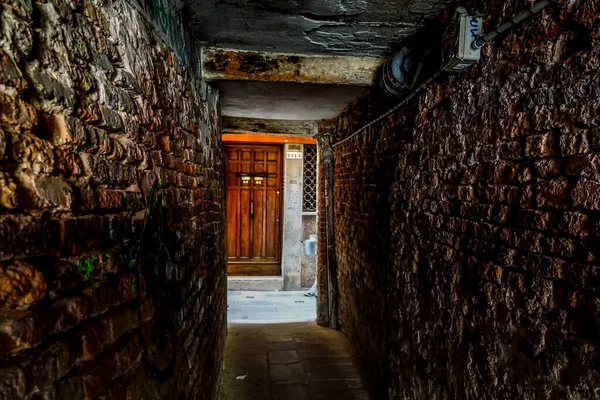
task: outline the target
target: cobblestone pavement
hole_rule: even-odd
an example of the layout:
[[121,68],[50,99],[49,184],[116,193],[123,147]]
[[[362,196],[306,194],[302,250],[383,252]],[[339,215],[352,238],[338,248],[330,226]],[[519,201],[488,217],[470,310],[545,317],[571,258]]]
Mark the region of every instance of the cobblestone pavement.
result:
[[353,357],[348,340],[341,332],[317,326],[315,322],[297,322],[274,324],[242,324],[234,323],[229,325],[226,350],[222,400],[331,400],[335,399],[352,400],[370,400],[364,387]]
[[286,321],[290,322],[299,321],[314,321],[316,318],[316,298],[306,297],[299,291],[291,292],[251,291],[228,291],[228,323],[235,323],[237,322],[262,323],[273,321]]

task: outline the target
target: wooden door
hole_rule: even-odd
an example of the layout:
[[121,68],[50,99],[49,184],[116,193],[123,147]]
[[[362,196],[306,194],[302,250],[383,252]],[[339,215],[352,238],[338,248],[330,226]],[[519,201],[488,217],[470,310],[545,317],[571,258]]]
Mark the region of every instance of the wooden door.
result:
[[227,214],[228,246],[228,275],[242,275],[265,276],[281,275],[281,227],[282,169],[282,149],[278,146],[252,145],[227,145],[225,149],[227,166]]

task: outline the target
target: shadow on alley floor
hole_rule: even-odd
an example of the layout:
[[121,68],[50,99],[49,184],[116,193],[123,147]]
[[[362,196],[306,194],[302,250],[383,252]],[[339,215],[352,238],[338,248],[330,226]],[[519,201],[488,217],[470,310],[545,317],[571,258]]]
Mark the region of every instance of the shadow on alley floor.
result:
[[[270,318],[266,318],[265,309],[259,309],[255,315],[251,309],[245,309],[246,313],[234,314],[235,318],[230,318],[225,357],[225,372],[222,391],[222,400],[321,400],[326,399],[369,400],[356,366],[348,340],[341,332],[317,326],[314,321],[289,322],[291,314],[295,313],[302,317],[306,317],[305,304],[292,302],[296,296],[287,296],[288,307],[275,301],[273,305],[260,306],[281,308],[283,318],[278,318],[275,312],[271,311]],[[247,292],[261,295],[255,296],[267,302],[273,301],[267,295],[275,292]],[[231,308],[233,299],[237,294],[230,297]],[[314,299],[304,298],[314,303]],[[233,313],[241,312],[241,308]]]

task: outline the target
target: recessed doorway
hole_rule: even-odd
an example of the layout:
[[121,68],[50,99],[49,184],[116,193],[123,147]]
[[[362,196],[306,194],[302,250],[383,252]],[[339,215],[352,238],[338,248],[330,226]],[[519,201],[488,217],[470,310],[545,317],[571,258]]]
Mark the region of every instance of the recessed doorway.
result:
[[227,173],[227,206],[228,254],[228,275],[259,276],[281,276],[281,252],[282,170],[282,146],[270,145],[232,144],[225,146]]

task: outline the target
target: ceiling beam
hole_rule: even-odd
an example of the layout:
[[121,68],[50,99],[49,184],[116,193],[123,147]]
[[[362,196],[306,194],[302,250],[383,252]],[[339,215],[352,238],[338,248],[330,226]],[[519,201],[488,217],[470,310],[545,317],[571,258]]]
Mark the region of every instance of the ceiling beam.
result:
[[264,144],[283,144],[287,143],[302,144],[317,144],[316,140],[309,137],[295,136],[260,134],[222,134],[222,141],[225,143],[241,143]]
[[373,85],[378,71],[385,60],[384,58],[337,56],[305,55],[248,51],[214,48],[205,48],[202,56],[203,76],[206,81],[231,80],[282,82],[366,86]]
[[224,116],[222,120],[222,131],[225,133],[253,133],[280,134],[296,136],[314,136],[318,131],[318,121],[312,121],[284,120],[243,118],[229,117]]

